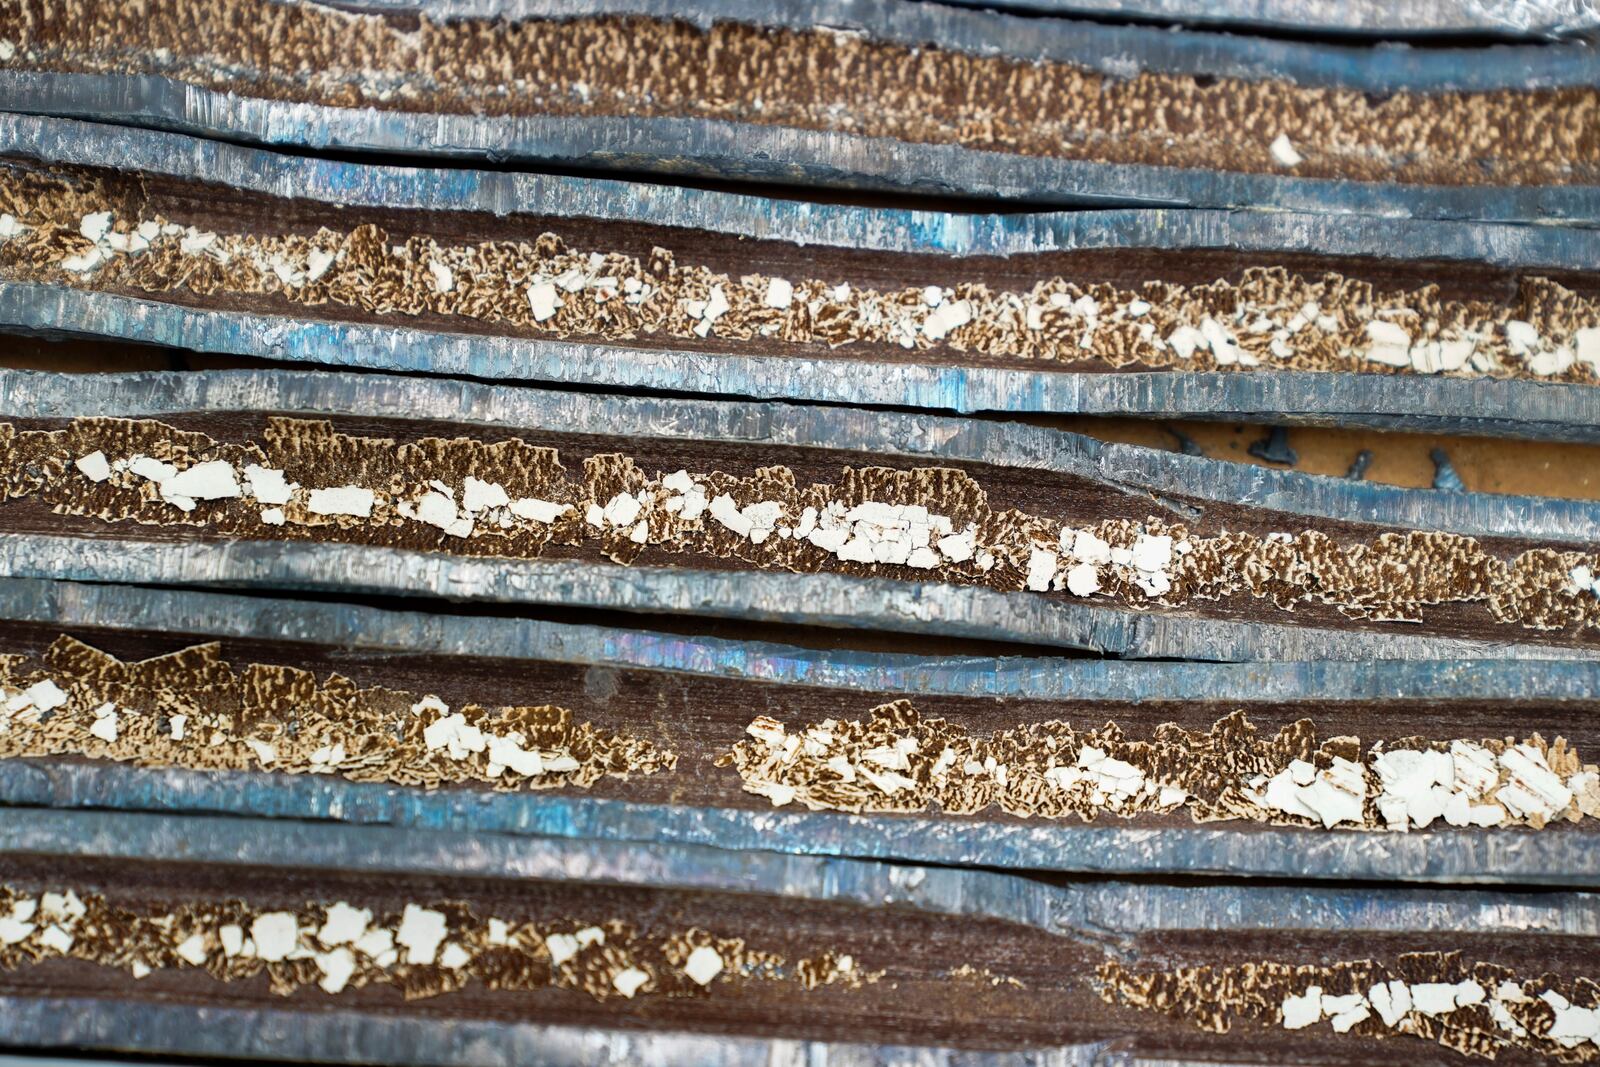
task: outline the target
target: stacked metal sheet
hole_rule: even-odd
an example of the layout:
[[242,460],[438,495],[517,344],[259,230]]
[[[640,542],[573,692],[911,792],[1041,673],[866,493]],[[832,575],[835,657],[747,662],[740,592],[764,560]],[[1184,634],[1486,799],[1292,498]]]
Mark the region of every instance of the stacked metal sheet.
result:
[[1600,423],[1600,78],[1587,6],[1514,0],[1491,4],[827,2],[0,0],[0,796],[0,1046],[24,1066],[62,1057],[434,1065],[669,1063],[752,1064],[1590,1063],[1600,1059],[1600,503],[1342,479],[1081,436],[1056,417],[1110,415],[1520,438],[1590,457]]

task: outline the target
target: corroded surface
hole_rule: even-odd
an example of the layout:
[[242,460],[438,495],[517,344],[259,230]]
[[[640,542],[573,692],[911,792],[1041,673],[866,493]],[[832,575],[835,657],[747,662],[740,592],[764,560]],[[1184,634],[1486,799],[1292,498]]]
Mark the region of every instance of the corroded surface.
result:
[[[11,69],[81,73],[156,74],[209,88],[344,108],[503,115],[688,117],[827,131],[1097,162],[1293,173],[1312,177],[1442,184],[1579,184],[1593,181],[1596,148],[1584,134],[1595,100],[1592,88],[1394,94],[1376,105],[1359,90],[1307,89],[1286,81],[1221,78],[1203,87],[1187,77],[1144,72],[1122,81],[1076,66],[906,46],[819,30],[779,30],[719,21],[704,30],[681,22],[612,16],[543,21],[437,20],[424,14],[411,27],[308,5],[231,7],[190,0],[165,0],[137,16],[88,0],[54,4],[11,0],[5,21],[16,30]],[[1041,121],[1034,101],[1053,100],[1052,121]],[[1280,135],[1297,148],[1268,150]],[[94,49],[99,41],[119,41],[115,52]]]
[[[1232,158],[1253,160],[1260,173],[1099,161],[877,136],[846,127],[877,123],[880,111],[823,113],[831,128],[763,123],[778,110],[749,106],[741,118],[614,114],[574,93],[539,113],[487,115],[345,107],[229,93],[157,74],[93,74],[0,70],[0,82],[21,110],[105,118],[269,141],[545,160],[577,165],[793,180],[797,174],[819,183],[1007,196],[1072,203],[1162,203],[1219,206],[1259,205],[1443,217],[1522,219],[1561,218],[1595,221],[1588,186],[1457,184],[1481,172],[1476,158],[1439,171],[1436,185],[1387,180],[1351,183],[1292,174],[1310,154],[1351,161],[1337,151],[1351,131],[1342,128],[1323,146],[1277,140],[1282,114],[1270,107],[1228,129],[1227,136],[1173,137],[1173,146],[1206,144],[1201,168]],[[1025,75],[1058,67],[1096,86],[1171,82],[1185,102],[1236,84],[1270,97],[1274,85],[1305,97],[1283,115],[1338,117],[1327,101],[1349,96],[1357,113],[1373,113],[1378,128],[1394,117],[1383,109],[1434,111],[1450,99],[1472,114],[1493,98],[1581,99],[1593,82],[1591,59],[1583,48],[1541,48],[1537,62],[1544,74],[1529,84],[1530,57],[1478,51],[1403,53],[1171,34],[1140,28],[1092,27],[893,3],[840,6],[830,15],[781,3],[753,13],[744,5],[721,12],[768,26],[719,22],[686,33],[812,38],[850,50],[856,44],[967,65],[997,64]],[[613,5],[619,19],[681,14],[681,8],[627,1]],[[985,108],[956,130],[966,140],[1004,131]],[[1121,145],[1125,153],[1142,142],[1066,139],[1067,151]],[[820,22],[860,28],[861,35],[816,33]],[[910,125],[943,128],[932,114],[912,113]],[[918,48],[931,39],[950,45],[949,53]],[[1160,156],[1170,152],[1159,138],[1143,145]],[[253,71],[242,75],[256,93],[263,84]],[[1022,60],[992,54],[998,36],[1008,52]],[[1294,81],[1260,81],[1263,70]],[[339,82],[340,93],[367,82]],[[499,104],[517,94],[489,93]],[[592,113],[563,114],[573,104]],[[1571,160],[1547,168],[1560,175]],[[1295,132],[1315,136],[1315,125]]]
[[1543,739],[1432,742],[1418,737],[1378,743],[1363,752],[1360,738],[1342,735],[1318,742],[1315,720],[1306,717],[1265,737],[1243,712],[1234,712],[1201,734],[1169,722],[1158,725],[1150,739],[1132,738],[1115,721],[1085,729],[1054,719],[976,737],[957,724],[921,716],[909,699],[875,708],[866,721],[829,719],[790,731],[774,717],[761,716],[746,729],[750,737],[718,760],[737,769],[747,790],[770,798],[776,807],[796,801],[813,810],[976,813],[992,806],[1018,817],[1079,818],[1185,811],[1197,822],[1240,819],[1291,825],[1407,830],[1433,824],[1543,827],[1553,821],[1600,817],[1600,768],[1582,761],[1561,739],[1552,746]]
[[1135,289],[1042,277],[1026,290],[993,287],[973,278],[893,288],[853,285],[837,278],[720,272],[659,244],[646,256],[602,247],[573,247],[552,231],[527,239],[471,242],[423,233],[401,238],[375,223],[299,235],[245,228],[244,218],[225,219],[234,230],[219,232],[145,208],[143,186],[103,172],[61,175],[0,168],[0,271],[14,279],[203,302],[262,297],[301,316],[323,307],[376,322],[426,318],[445,328],[507,331],[552,339],[686,345],[705,339],[771,342],[779,353],[894,348],[923,354],[942,347],[971,362],[1101,363],[1108,368],[1354,371],[1600,382],[1600,305],[1544,276],[1522,276],[1512,301],[1445,298],[1436,284],[1409,290],[1385,289],[1331,272],[1315,277],[1278,267],[1245,267],[1239,275],[1190,286],[1149,279]]
[[[464,219],[503,218],[472,232],[529,242],[555,220],[575,248],[608,248],[634,223],[660,225],[655,244],[696,244],[684,265],[707,253],[726,267],[728,252],[698,247],[734,235],[762,238],[760,246],[741,241],[733,275],[817,276],[830,292],[846,277],[852,293],[893,280],[917,293],[912,317],[931,314],[920,294],[932,280],[942,288],[977,269],[989,289],[1027,291],[1039,278],[1067,271],[1079,287],[1105,286],[1104,265],[1076,269],[1069,258],[1031,272],[1016,266],[991,277],[992,265],[1038,255],[1145,256],[1144,273],[1117,272],[1117,286],[1130,291],[1196,256],[1239,254],[1300,262],[1312,251],[1325,257],[1303,271],[1396,269],[1395,250],[1442,268],[1373,282],[1380,289],[1448,282],[1451,301],[1486,302],[1510,315],[1519,283],[1550,271],[1569,281],[1600,254],[1585,231],[1323,215],[1154,211],[972,216],[766,201],[699,190],[492,172],[409,170],[285,156],[147,131],[7,114],[0,117],[0,143],[7,153],[43,162],[147,172],[146,185],[118,184],[118,215],[138,216],[163,185],[191,179],[226,185],[156,210],[204,217],[204,228],[178,239],[207,278],[218,266],[212,252],[196,247],[204,233],[237,229],[236,218],[271,215],[307,239],[329,221],[316,204],[438,212],[379,220],[397,233],[452,230]],[[361,306],[305,303],[305,264],[281,261],[293,289],[266,258],[258,268],[273,294],[165,292],[160,303],[107,289],[101,269],[95,291],[49,283],[0,281],[0,316],[17,326],[308,362],[719,393],[960,409],[1249,414],[1280,420],[1447,427],[1463,432],[1582,439],[1600,432],[1600,399],[1589,389],[1484,376],[1472,370],[1412,375],[1363,357],[1373,344],[1358,325],[1354,364],[1374,373],[1356,377],[1284,370],[1269,349],[1325,338],[1315,329],[1253,335],[1224,315],[1221,351],[1237,360],[1223,371],[1196,369],[1215,361],[1208,340],[1172,368],[1105,373],[1110,364],[1079,346],[1084,330],[1068,328],[1063,362],[955,351],[949,337],[928,349],[855,343],[836,348],[753,333],[749,341],[727,341],[727,314],[678,343],[656,335],[598,343],[558,330],[602,291],[556,292],[563,304],[548,321],[487,334],[452,330],[478,321],[458,316],[390,314],[384,323]],[[1572,339],[1541,325],[1539,340],[1506,365],[1568,375],[1585,373]],[[865,268],[854,266],[875,253],[928,253],[1009,258],[951,261],[920,256]],[[1235,341],[1268,352],[1260,373],[1239,376]],[[1443,370],[1444,347],[1417,334],[1416,365]],[[421,297],[437,299],[432,269],[396,261],[405,276],[420,270]],[[94,247],[112,259],[105,270],[122,271],[110,225]],[[1232,266],[1181,274],[1182,285],[1209,284]],[[1064,328],[1085,325],[1074,311],[1049,309]],[[618,293],[609,305],[635,319],[641,310]],[[286,199],[268,207],[235,202],[259,194]],[[1110,335],[1149,324],[1101,321]],[[1479,359],[1505,343],[1495,326]],[[520,289],[511,311],[533,311]],[[818,257],[797,250],[821,245],[836,251]],[[1023,329],[1030,351],[1040,346],[1037,333]],[[917,317],[910,338],[926,346]],[[1394,363],[1398,346],[1384,345],[1381,354]],[[649,258],[649,241],[631,253]]]
[[[721,1034],[704,1062],[755,1063],[796,1041],[882,1041],[876,1054],[933,1063],[1089,1063],[1093,1051],[1117,1047],[1128,1061],[1216,1059],[1230,1046],[1289,1063],[1334,1048],[1346,1063],[1384,1063],[1392,1048],[1355,1034],[1268,1033],[1242,1025],[1223,1043],[1184,1018],[1103,1003],[1106,975],[1152,973],[1209,956],[1292,952],[1311,973],[1339,973],[1353,945],[1416,964],[1399,976],[1420,984],[1455,967],[1447,945],[1468,937],[1532,993],[1553,989],[1585,998],[1596,928],[1595,903],[1584,895],[1190,886],[1100,882],[1054,885],[981,872],[593,843],[466,841],[458,836],[238,820],[21,812],[0,827],[11,890],[0,929],[16,937],[0,981],[7,1041],[106,1047],[122,1010],[145,1013],[117,1047],[157,1053],[206,1053],[224,1033],[234,1052],[294,1058],[302,1047],[340,1047],[353,1062],[509,1063],[535,1037],[554,1038],[562,1062],[612,1062],[626,1032],[635,1057]],[[1448,1048],[1409,1042],[1414,1062],[1443,1065],[1467,1062]],[[706,953],[692,966],[689,946],[712,949],[725,966],[712,975]],[[846,1047],[829,1062],[871,1062],[865,1051]],[[163,863],[167,848],[182,839],[186,864]],[[270,864],[279,872],[271,886],[256,878]],[[1521,1011],[1543,1032],[1537,1009]]]
[[[1472,879],[1577,884],[1600,878],[1588,861],[1590,773],[1570,756],[1600,742],[1590,722],[1593,666],[1575,663],[1206,664],[939,660],[826,653],[501,619],[400,614],[338,605],[16,581],[1,583],[0,649],[28,657],[12,662],[0,749],[24,757],[0,761],[0,797],[11,803],[288,815],[513,833],[663,841],[1022,867],[1110,871],[1216,870],[1304,877]],[[488,775],[494,753],[445,728],[453,707],[544,703],[564,705],[603,734],[647,739],[679,756],[673,768],[572,788],[570,775]],[[232,688],[179,686],[184,663],[218,664],[216,638],[241,678],[314,677],[337,702],[240,717]],[[411,742],[366,733],[363,718],[337,715],[351,697],[403,690],[430,695],[394,711]],[[1551,766],[1570,808],[1543,833],[1531,834],[1526,786],[1551,787],[1538,768]],[[1312,783],[1345,756],[1362,761],[1363,804],[1340,818],[1338,795]],[[164,683],[156,690],[103,686],[104,671],[73,673],[73,663],[117,664],[57,635],[64,629],[121,654],[114,673]],[[785,762],[771,721],[751,722],[752,708],[784,709],[790,721],[833,724],[792,735],[807,748]],[[429,791],[385,780],[400,747],[422,756],[428,779],[467,786]],[[904,693],[932,712],[911,732],[862,711]],[[742,757],[778,752],[775,768],[753,764],[747,793],[738,774],[712,763],[736,747]],[[1486,743],[1428,745],[1441,720],[1477,724],[1454,732]],[[1510,733],[1575,737],[1575,744],[1506,744]],[[1216,730],[1208,725],[1229,706],[1270,728],[1252,731],[1237,714]],[[829,769],[810,748],[834,734]],[[945,760],[935,735],[974,759]],[[1189,813],[1248,819],[1196,826]],[[898,753],[896,740],[919,736],[918,751]],[[171,738],[173,715],[185,715],[182,739]],[[1172,808],[1170,789],[1196,793]],[[486,715],[477,727],[492,736],[499,727]],[[1398,750],[1438,751],[1420,762]],[[200,723],[222,726],[220,746]],[[1408,833],[1349,833],[1374,826]],[[1429,703],[1393,696],[1426,691]],[[1453,764],[1438,784],[1440,755]],[[1119,788],[1137,771],[1140,789]]]
[[0,687],[7,695],[0,755],[15,756],[78,753],[151,765],[217,770],[265,767],[288,773],[338,774],[353,781],[373,781],[434,788],[445,782],[482,781],[498,789],[585,787],[608,775],[648,774],[671,769],[676,758],[645,741],[598,730],[555,706],[485,708],[471,703],[454,712],[436,698],[378,688],[362,689],[337,674],[320,681],[309,671],[255,663],[236,673],[210,644],[128,665],[64,634],[48,651],[43,671],[20,672],[21,663],[0,656]]
[[1075,522],[1060,515],[991,506],[983,481],[955,468],[845,467],[834,482],[807,484],[785,465],[760,466],[751,478],[710,471],[650,472],[649,454],[596,453],[583,460],[583,480],[568,475],[558,451],[513,437],[499,442],[426,436],[411,442],[337,432],[331,423],[267,417],[260,432],[234,444],[151,420],[81,419],[60,431],[34,431],[0,423],[0,470],[12,505],[38,495],[54,512],[120,524],[189,527],[234,537],[344,542],[536,560],[551,546],[593,546],[616,564],[630,565],[649,552],[725,560],[760,570],[821,571],[902,578],[922,572],[946,582],[1169,608],[1212,601],[1245,602],[1286,612],[1303,602],[1322,603],[1355,620],[1420,622],[1431,605],[1482,604],[1496,626],[1582,634],[1600,626],[1600,554],[1533,549],[1507,557],[1472,539],[1428,531],[1384,534],[1363,543],[1316,530],[1191,534],[1187,526],[1156,517]]
[[1493,1060],[1509,1050],[1527,1050],[1556,1063],[1588,1063],[1600,1058],[1600,983],[1588,974],[1568,981],[1552,974],[1519,975],[1514,969],[1449,953],[1406,953],[1390,963],[1365,960],[1322,966],[1271,961],[1220,967],[1197,967],[1162,973],[1137,973],[1113,961],[1100,968],[1106,1001],[1161,1012],[1217,1033],[1232,1032],[1236,1023],[1319,1032],[1325,1019],[1335,1033],[1384,1038],[1402,1035],[1434,1041],[1467,1057]]

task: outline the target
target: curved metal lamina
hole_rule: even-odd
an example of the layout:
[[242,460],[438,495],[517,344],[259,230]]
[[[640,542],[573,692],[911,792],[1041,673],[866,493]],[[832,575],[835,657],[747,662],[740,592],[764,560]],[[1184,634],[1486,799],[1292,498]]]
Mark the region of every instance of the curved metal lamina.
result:
[[[1245,501],[1271,511],[1459,533],[1584,542],[1591,538],[1600,504],[1398,488],[1269,470],[1131,446],[1109,445],[1057,431],[935,417],[843,409],[569,394],[442,380],[281,371],[91,376],[0,372],[0,417],[153,416],[182,412],[279,412],[409,417],[472,425],[594,433],[639,440],[708,440],[751,445],[792,445],[896,456],[926,463],[960,460],[1071,472],[1097,481],[1113,491],[1221,502]],[[975,587],[839,575],[634,566],[561,560],[514,560],[326,542],[210,542],[152,539],[130,554],[127,543],[16,532],[0,535],[0,574],[104,581],[241,584],[718,615],[817,625],[887,628],[1071,646],[1128,656],[1215,659],[1587,657],[1585,649],[1539,642],[1538,631],[1519,631],[1515,641],[1420,636],[1194,617],[1186,613],[1129,610]]]
[[[276,866],[310,872],[498,878],[765,895],[838,906],[887,907],[930,915],[1015,922],[1109,954],[1128,953],[1143,935],[1200,930],[1217,937],[1273,931],[1451,936],[1512,937],[1524,942],[1600,935],[1600,908],[1590,893],[1513,894],[1424,888],[1361,890],[1223,885],[1183,887],[1114,882],[1055,885],[994,873],[691,848],[504,838],[310,823],[21,810],[0,824],[0,853],[158,863],[175,856],[222,871],[235,864]],[[1011,1052],[958,1051],[939,1046],[870,1046],[739,1036],[711,1037],[668,1029],[559,1026],[462,1018],[420,1020],[400,1011],[339,1004],[310,1009],[296,1002],[190,1007],[179,998],[107,1001],[48,992],[0,997],[0,1039],[14,1045],[110,1049],[172,1055],[227,1055],[289,1060],[339,1058],[346,1062],[466,1065],[541,1062],[583,1065],[685,1061],[742,1067],[783,1062],[966,1064],[1142,1064],[1138,1054],[1100,1043]]]
[[[559,165],[1014,199],[1037,203],[1249,207],[1404,216],[1532,221],[1561,220],[1588,225],[1600,221],[1592,186],[1452,186],[1305,178],[1150,165],[1098,163],[901,141],[897,139],[718,120],[620,116],[571,118],[542,115],[489,116],[347,108],[238,95],[150,74],[88,74],[0,70],[0,96],[12,111],[98,119],[305,148],[519,160]],[[686,18],[701,24],[731,20],[769,27],[841,29],[888,42],[1071,63],[1121,78],[1145,71],[1183,75],[1283,79],[1305,87],[1338,86],[1374,94],[1593,85],[1599,68],[1591,50],[1580,44],[1502,46],[1491,49],[1373,49],[1039,18],[904,0],[812,4],[774,0],[753,7],[730,0],[702,0],[690,8],[665,0],[620,0],[576,6],[568,0],[418,4],[438,17],[495,16],[530,18],[612,14]]]
[[[933,409],[1151,414],[1400,428],[1576,441],[1600,441],[1600,390],[1588,385],[1413,375],[1278,371],[1092,373],[986,367],[980,362],[891,362],[830,356],[825,364],[806,356],[762,356],[590,343],[329,320],[308,307],[289,315],[199,309],[155,300],[46,284],[0,281],[0,324],[32,332],[70,334],[292,361],[385,370]],[[0,152],[55,164],[95,165],[218,183],[269,195],[350,205],[528,214],[650,223],[808,245],[959,256],[1005,256],[1073,250],[1143,248],[1341,255],[1472,262],[1517,269],[1585,270],[1600,262],[1600,233],[1584,230],[1285,213],[1132,211],[975,216],[778,201],[691,189],[499,172],[396,168],[282,155],[171,134],[19,115],[0,115]]]
[[[492,794],[469,790],[430,791],[323,776],[149,768],[104,761],[0,760],[0,802],[13,805],[195,812],[401,825],[452,832],[631,841],[1012,868],[1131,874],[1215,873],[1284,878],[1506,882],[1547,885],[1600,885],[1600,857],[1565,834],[1472,830],[1409,834],[1358,833],[1261,826],[1177,825],[1160,828],[1071,820],[961,820],[924,815],[870,815],[637,802],[535,790]],[[810,650],[518,619],[392,612],[364,607],[196,592],[0,579],[0,619],[60,626],[64,632],[156,630],[169,635],[303,642],[340,648],[353,660],[365,654],[470,656],[553,662],[834,690],[845,705],[865,691],[921,699],[943,695],[1133,703],[1270,701],[1309,715],[1346,702],[1415,699],[1559,704],[1591,698],[1600,686],[1600,663],[1532,661],[1202,664],[962,657],[940,658]]]

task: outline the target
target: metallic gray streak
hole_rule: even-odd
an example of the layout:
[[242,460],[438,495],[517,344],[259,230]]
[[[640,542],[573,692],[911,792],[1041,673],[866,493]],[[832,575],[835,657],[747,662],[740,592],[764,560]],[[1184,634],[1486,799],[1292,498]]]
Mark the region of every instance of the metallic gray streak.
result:
[[1134,663],[1103,659],[958,656],[929,657],[841,650],[829,651],[517,618],[393,611],[358,605],[209,592],[0,577],[0,619],[115,630],[156,630],[171,634],[328,644],[358,652],[408,652],[562,662],[621,669],[659,671],[866,692],[1105,701],[1271,701],[1286,704],[1406,699],[1425,694],[1428,699],[1551,703],[1593,700],[1600,691],[1600,661],[1539,661],[1535,660],[1218,663],[1172,662]]
[[[232,95],[149,75],[95,75],[0,71],[0,96],[12,110],[116,121],[213,136],[303,147],[533,162],[562,166],[1009,199],[1046,205],[1164,205],[1221,208],[1265,207],[1300,211],[1512,221],[1561,221],[1584,226],[1600,223],[1600,197],[1595,186],[1442,186],[1361,182],[1060,159],[849,134],[705,119],[523,116],[492,117],[341,108]],[[1463,62],[1458,70],[1492,69],[1493,63]]]

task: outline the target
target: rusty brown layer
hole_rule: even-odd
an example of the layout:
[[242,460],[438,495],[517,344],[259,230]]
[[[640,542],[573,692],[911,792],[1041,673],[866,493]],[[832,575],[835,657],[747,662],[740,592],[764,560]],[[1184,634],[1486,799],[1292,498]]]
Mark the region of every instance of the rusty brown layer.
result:
[[[231,4],[215,0],[153,0],[134,9],[101,0],[6,0],[0,11],[15,69],[160,74],[223,91],[338,106],[499,115],[662,116],[731,120],[1054,157],[1324,177],[1448,184],[1562,184],[1592,180],[1600,146],[1595,135],[1593,88],[1423,93],[1399,92],[1380,99],[1355,90],[1298,87],[1284,81],[1152,74],[1118,80],[1065,63],[1025,61],[880,42],[827,31],[770,30],[724,22],[703,31],[681,22],[615,17],[519,22],[348,14],[310,5]],[[1289,166],[1268,147],[1281,135],[1288,138],[1300,161]]]
[[[644,802],[740,806],[752,800],[850,812],[910,813],[934,810],[961,820],[1122,817],[1154,824],[1232,820],[1342,829],[1397,829],[1387,803],[1407,790],[1385,782],[1385,757],[1405,749],[1452,753],[1432,709],[1422,716],[1396,702],[1377,708],[1319,708],[1315,720],[1270,705],[1236,709],[1206,726],[1184,727],[1213,708],[918,697],[944,716],[925,716],[903,698],[852,719],[874,696],[802,687],[535,663],[476,664],[469,658],[415,656],[413,669],[396,671],[385,659],[336,654],[342,670],[328,670],[330,651],[242,643],[246,666],[232,668],[216,641],[161,652],[124,634],[85,632],[90,641],[11,623],[0,640],[0,758],[84,758],[199,770],[267,770],[427,787],[583,789]],[[1452,737],[1468,739],[1488,762],[1516,747],[1560,781],[1571,797],[1536,816],[1497,802],[1494,793],[1520,777],[1504,766],[1469,792],[1481,825],[1542,827],[1600,816],[1600,779],[1568,740],[1527,733],[1530,718],[1592,738],[1581,709],[1514,709],[1486,717],[1467,703],[1449,708]],[[1331,821],[1273,801],[1265,780],[1293,774],[1298,762],[1325,775],[1340,759],[1358,763],[1363,793],[1353,812]],[[486,708],[461,692],[464,677],[473,691],[567,701],[607,724],[603,729],[551,705]],[[462,739],[456,730],[469,726],[491,739],[516,734],[518,748],[541,752],[541,767],[498,766],[496,744]],[[750,707],[826,709],[826,717],[791,730],[768,714],[751,718]],[[1468,824],[1466,807],[1459,818],[1434,809],[1409,828]],[[1385,739],[1364,748],[1356,728],[1380,732]],[[1076,727],[1059,717],[1068,711],[1102,727]],[[1489,722],[1518,734],[1485,738]],[[136,650],[121,658],[94,646]],[[738,777],[711,770],[711,763],[735,768]],[[1252,718],[1285,724],[1263,731]]]
[[[606,776],[621,778],[671,771],[677,757],[648,742],[576,721],[569,710],[551,705],[489,708],[469,703],[453,710],[436,697],[378,687],[363,689],[336,673],[320,681],[313,673],[279,665],[252,663],[237,672],[221,658],[217,644],[198,645],[164,657],[128,664],[64,634],[46,653],[40,670],[23,670],[20,659],[0,656],[0,687],[10,696],[46,682],[67,696],[60,706],[25,709],[0,732],[0,757],[85,754],[98,758],[207,770],[237,770],[265,767],[281,772],[334,774],[353,780],[436,788],[444,783],[480,782],[497,789],[587,787]],[[484,736],[515,740],[518,763],[533,763],[532,771],[496,762]],[[0,709],[0,727],[10,715]]]
[[[1588,1031],[1587,1012],[1600,1008],[1600,983],[1588,975],[1565,977],[1551,972],[1522,972],[1494,962],[1476,961],[1459,952],[1402,953],[1389,964],[1368,959],[1328,964],[1294,964],[1272,960],[1149,972],[1110,960],[1098,970],[1106,1002],[1162,1014],[1220,1035],[1268,1027],[1305,1033],[1333,1050],[1364,1038],[1406,1042],[1406,1049],[1391,1054],[1408,1058],[1417,1052],[1409,1037],[1435,1042],[1465,1057],[1494,1060],[1505,1054],[1528,1053],[1548,1062],[1587,1063],[1600,1059],[1600,1028]],[[1443,986],[1457,986],[1454,1005],[1433,1012],[1413,1006],[1418,985],[1429,986],[1427,1007],[1442,1007]],[[1335,997],[1312,1016],[1302,998]]]
[[[1335,524],[1286,532],[1271,514],[1252,517],[1258,533],[1240,531],[1224,507],[1209,507],[1205,527],[1150,514],[1147,501],[1090,495],[1054,495],[1047,480],[994,469],[846,467],[830,480],[805,484],[806,470],[779,465],[794,449],[762,457],[749,473],[683,472],[709,500],[724,495],[740,509],[764,502],[776,510],[778,525],[801,522],[803,509],[848,508],[866,502],[925,507],[971,535],[973,559],[942,557],[929,567],[852,562],[801,538],[772,535],[757,543],[708,515],[681,519],[661,470],[651,474],[625,454],[595,452],[584,457],[582,479],[569,475],[560,450],[509,437],[496,441],[420,436],[413,442],[337,430],[329,423],[271,417],[257,435],[233,419],[237,444],[154,421],[77,420],[64,430],[0,429],[0,458],[13,530],[60,528],[61,516],[76,516],[80,528],[122,537],[115,524],[171,528],[186,535],[331,540],[512,558],[608,558],[618,563],[682,563],[925,578],[1011,590],[1024,589],[1039,552],[1058,553],[1047,596],[1063,596],[1074,559],[1060,542],[1063,529],[1087,531],[1118,551],[1151,539],[1171,538],[1170,568],[1159,575],[1166,588],[1124,565],[1103,563],[1092,599],[1136,608],[1193,605],[1214,613],[1246,612],[1269,619],[1279,612],[1373,624],[1404,619],[1467,634],[1541,630],[1564,640],[1595,640],[1600,598],[1574,585],[1573,572],[1600,569],[1593,553],[1506,545],[1432,532],[1354,533]],[[155,484],[128,470],[92,482],[75,464],[96,452],[120,463],[141,455],[182,468],[213,459],[238,471],[249,464],[267,464],[303,487],[280,509],[260,506],[246,497],[202,501],[185,512],[161,496]],[[506,513],[457,537],[414,518],[436,479],[457,494],[469,476],[489,480],[514,498],[529,496],[569,509],[551,522],[515,521]],[[312,513],[306,504],[308,490],[362,486],[374,502],[368,518]],[[593,516],[625,495],[637,504],[636,521],[617,527]],[[1028,481],[1024,508],[1004,507],[1007,482]],[[984,480],[995,471],[1001,498],[992,502]]]
[[[883,359],[927,358],[941,352],[998,365],[1206,370],[1259,368],[1427,373],[1590,382],[1600,378],[1600,304],[1550,277],[1503,278],[1493,296],[1446,296],[1437,280],[1411,288],[1383,287],[1329,270],[1320,274],[1258,264],[1202,283],[1141,279],[1097,282],[1079,274],[986,280],[987,264],[932,266],[929,257],[890,257],[905,282],[894,288],[855,269],[819,275],[815,263],[784,262],[726,270],[694,259],[699,239],[669,230],[652,235],[668,243],[634,251],[639,237],[620,225],[581,235],[597,244],[575,245],[551,230],[514,240],[459,240],[436,214],[360,222],[314,214],[316,228],[293,225],[296,202],[265,200],[239,208],[275,220],[266,232],[206,205],[151,194],[146,182],[100,172],[43,173],[0,168],[0,218],[9,215],[22,230],[0,241],[0,272],[18,278],[211,306],[283,311],[316,308],[319,315],[561,339],[698,348],[756,345],[764,351],[860,354]],[[1394,328],[1407,339],[1396,351],[1376,344],[1372,330]],[[1359,273],[1371,266],[1351,261],[1338,266]],[[393,232],[384,226],[422,226],[416,233]],[[939,318],[961,308],[948,329]],[[102,235],[92,220],[106,212]]]

